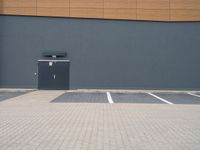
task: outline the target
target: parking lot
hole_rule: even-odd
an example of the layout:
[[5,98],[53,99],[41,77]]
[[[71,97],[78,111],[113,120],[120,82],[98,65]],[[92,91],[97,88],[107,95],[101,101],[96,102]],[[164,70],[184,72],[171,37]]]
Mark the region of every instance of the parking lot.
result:
[[55,103],[112,103],[110,104],[117,103],[129,103],[148,104],[200,104],[200,94],[197,92],[126,92],[122,93],[118,92],[92,92],[94,93],[86,92],[67,92],[59,96],[52,101],[50,102]]
[[[117,103],[125,103],[146,104],[196,104],[200,105],[200,92],[64,92],[64,93],[60,95],[50,102],[53,103],[108,103],[112,104]],[[18,91],[20,92],[0,92],[0,102],[5,101],[18,96],[29,93],[27,92],[22,91],[24,92]]]
[[134,150],[145,150],[149,149],[158,150],[198,150],[200,147],[200,97],[200,92],[196,91],[181,91],[176,92],[172,91],[99,91],[83,91],[79,90],[75,91],[35,91],[0,92],[0,150],[9,150],[34,149],[39,150],[43,149],[84,150]]

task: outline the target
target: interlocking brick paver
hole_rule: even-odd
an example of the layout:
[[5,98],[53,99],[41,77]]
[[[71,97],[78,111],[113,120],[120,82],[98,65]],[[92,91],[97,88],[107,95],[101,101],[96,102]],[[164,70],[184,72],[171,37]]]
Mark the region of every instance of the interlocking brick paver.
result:
[[145,104],[132,104],[86,103],[83,104],[79,103],[49,103],[54,99],[64,93],[64,91],[35,91],[13,98],[8,101],[4,101],[0,103],[0,149],[3,150],[55,150],[114,150],[150,150],[200,150],[200,105],[171,105],[153,104],[149,105]]

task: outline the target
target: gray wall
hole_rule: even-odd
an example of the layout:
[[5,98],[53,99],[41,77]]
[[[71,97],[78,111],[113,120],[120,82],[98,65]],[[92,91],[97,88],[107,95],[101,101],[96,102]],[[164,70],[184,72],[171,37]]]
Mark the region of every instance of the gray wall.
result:
[[0,16],[0,83],[1,87],[37,88],[37,77],[33,75],[37,70],[37,60],[41,57],[41,53],[46,50],[65,51],[69,54],[68,59],[71,60],[70,84],[71,88],[128,88],[155,89],[159,88],[164,89],[200,89],[200,22],[180,23],[147,22],[135,21],[94,20],[84,19],[51,18],[39,17],[28,17],[6,16]]

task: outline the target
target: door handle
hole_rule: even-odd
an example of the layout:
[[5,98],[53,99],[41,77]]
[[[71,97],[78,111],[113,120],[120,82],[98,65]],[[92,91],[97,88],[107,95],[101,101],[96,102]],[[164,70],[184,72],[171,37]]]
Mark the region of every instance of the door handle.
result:
[[55,73],[53,77],[55,80],[56,76]]

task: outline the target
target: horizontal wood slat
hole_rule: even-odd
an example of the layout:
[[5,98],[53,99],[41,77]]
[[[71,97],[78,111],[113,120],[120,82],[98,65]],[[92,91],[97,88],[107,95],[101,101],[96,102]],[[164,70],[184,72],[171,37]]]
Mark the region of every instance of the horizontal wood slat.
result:
[[58,8],[56,7],[61,7],[61,8],[65,7],[69,7],[69,0],[37,0],[37,7],[47,7],[47,8],[51,7],[49,8],[53,7]]
[[100,8],[103,9],[103,6],[104,0],[70,0],[70,7],[73,8],[94,8],[92,9],[96,8]]
[[129,20],[133,19],[136,20],[137,18],[136,14],[137,10],[135,9],[123,9],[115,8],[113,9],[104,9],[104,18],[107,19],[131,19]]
[[50,8],[39,8],[41,7],[37,8],[37,15],[40,16],[56,16],[65,17],[69,17],[69,8],[52,8],[54,7]]
[[104,8],[137,8],[137,0],[104,0]]
[[75,17],[90,18],[103,18],[103,9],[89,8],[70,8],[70,17]]
[[170,13],[171,21],[200,21],[200,10],[179,10],[175,9],[177,10],[171,10]]
[[170,0],[170,8],[173,9],[200,9],[200,0]]
[[19,7],[36,7],[36,3],[37,5],[36,1],[37,0],[19,0]]
[[19,1],[17,0],[1,0],[0,3],[0,7],[4,7],[7,8],[10,7],[8,8],[12,7],[16,7],[14,8],[19,7]]
[[36,7],[36,0],[0,0],[0,7],[4,7],[8,8],[15,7],[13,8],[22,7]]
[[170,0],[137,0],[137,8],[142,9],[160,9],[158,10],[163,9],[169,9],[170,7]]
[[169,10],[165,10],[161,9],[162,10],[154,9],[137,9],[137,19],[140,20],[148,20],[163,21],[169,21],[170,19],[170,14]]
[[36,8],[17,8],[11,7],[13,8],[0,8],[0,14],[16,15],[27,15],[36,16],[37,15],[36,10]]

